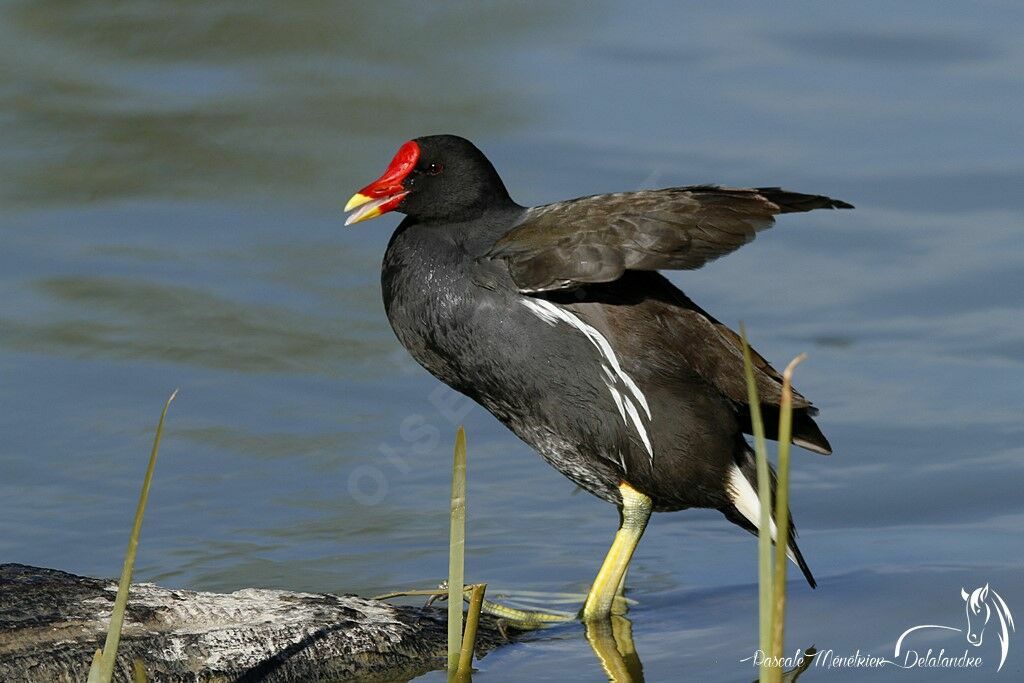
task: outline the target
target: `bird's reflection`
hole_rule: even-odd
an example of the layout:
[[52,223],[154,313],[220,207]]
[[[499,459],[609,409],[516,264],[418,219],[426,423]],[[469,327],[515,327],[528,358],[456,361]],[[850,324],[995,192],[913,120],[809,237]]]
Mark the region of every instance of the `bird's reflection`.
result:
[[[506,635],[506,629],[522,632],[536,631],[560,625],[570,625],[578,619],[582,622],[586,639],[611,683],[642,683],[645,679],[643,666],[634,642],[631,620],[626,615],[630,605],[636,602],[626,597],[620,590],[613,602],[611,615],[603,619],[584,619],[581,611],[576,613],[546,609],[526,608],[483,600],[482,611],[497,618],[497,626]],[[792,668],[781,672],[781,683],[794,683],[813,665],[817,652],[813,645],[804,649],[800,658]],[[549,602],[564,602],[578,600],[581,596],[574,594],[523,593],[515,603],[528,604],[539,597],[544,597]],[[504,594],[504,598],[509,598],[513,594]]]
[[[614,615],[607,619],[584,622],[586,638],[611,683],[640,683],[644,681],[643,666],[635,646],[632,633],[632,623],[626,616]],[[810,667],[817,652],[813,646],[806,649],[804,654],[797,666],[782,673],[782,683],[794,683]]]
[[610,681],[617,683],[638,683],[644,681],[643,667],[634,645],[632,633],[632,622],[624,616],[614,615],[606,619],[585,622],[586,639],[598,658]]

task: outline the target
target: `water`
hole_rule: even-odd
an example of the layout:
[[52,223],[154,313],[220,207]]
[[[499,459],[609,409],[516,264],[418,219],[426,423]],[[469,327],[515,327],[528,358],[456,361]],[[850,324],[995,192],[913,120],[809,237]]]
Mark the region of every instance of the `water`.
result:
[[[498,590],[583,591],[607,548],[616,519],[612,508],[574,489],[479,408],[467,407],[409,361],[388,327],[379,301],[378,266],[394,216],[344,230],[340,208],[353,191],[378,175],[401,141],[420,134],[453,131],[474,139],[491,156],[517,200],[533,204],[594,192],[689,183],[772,184],[849,199],[858,211],[789,216],[750,246],[697,272],[672,276],[694,299],[729,324],[744,320],[758,348],[778,365],[807,350],[796,384],[818,404],[836,456],[797,455],[792,500],[804,550],[821,584],[815,593],[794,582],[787,646],[889,656],[901,631],[917,624],[965,625],[960,589],[990,583],[1013,609],[1024,610],[1021,386],[1024,373],[1021,125],[1024,11],[1010,2],[951,7],[925,3],[663,5],[362,5],[151,2],[77,5],[38,0],[0,7],[0,240],[0,558],[95,575],[116,575],[160,404],[178,386],[143,534],[136,578],[211,591],[256,586],[365,593],[435,584],[446,572],[447,492],[454,424],[465,421],[470,443],[468,577]],[[630,572],[634,642],[648,680],[748,681],[755,642],[755,542],[713,512],[656,515]],[[481,660],[479,680],[601,680],[604,674],[578,624],[532,636]],[[914,645],[981,655],[977,671],[813,669],[804,680],[974,680],[994,677],[999,651],[992,621],[981,648],[969,647],[961,634],[922,633]],[[1021,675],[1024,658],[1012,637],[1001,680]]]

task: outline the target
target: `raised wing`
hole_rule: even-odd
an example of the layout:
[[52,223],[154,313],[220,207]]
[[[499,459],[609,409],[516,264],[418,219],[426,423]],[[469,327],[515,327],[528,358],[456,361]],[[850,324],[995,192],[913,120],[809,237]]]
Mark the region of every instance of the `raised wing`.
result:
[[507,260],[512,277],[521,291],[531,293],[574,288],[587,283],[609,282],[617,279],[627,270],[693,269],[734,250],[753,239],[757,232],[772,226],[775,214],[808,211],[819,208],[853,208],[847,203],[823,196],[794,193],[775,188],[740,189],[711,186],[693,186],[658,190],[596,195],[530,209],[519,224],[496,242],[487,256]]

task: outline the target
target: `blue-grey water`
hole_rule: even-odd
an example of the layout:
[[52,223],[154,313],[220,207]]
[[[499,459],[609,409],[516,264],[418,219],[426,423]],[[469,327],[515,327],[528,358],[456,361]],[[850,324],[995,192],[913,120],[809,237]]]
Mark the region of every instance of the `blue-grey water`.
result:
[[[965,627],[961,589],[988,585],[1024,615],[1024,146],[1024,10],[1019,3],[437,3],[70,3],[29,0],[0,5],[0,558],[95,575],[117,575],[159,408],[173,387],[182,389],[170,415],[143,533],[136,578],[209,591],[254,586],[364,593],[435,585],[446,573],[450,451],[456,425],[465,423],[470,445],[467,577],[497,590],[583,592],[608,546],[616,520],[614,509],[574,488],[481,409],[469,406],[412,363],[393,337],[380,306],[378,266],[396,215],[343,230],[341,208],[351,193],[378,175],[402,140],[447,131],[473,138],[495,162],[517,200],[532,204],[597,192],[704,182],[781,186],[848,199],[858,210],[790,216],[736,254],[673,279],[708,310],[731,325],[743,320],[758,349],[778,366],[806,350],[796,385],[817,403],[836,455],[795,454],[792,505],[819,590],[792,582],[787,651],[813,644],[837,658],[860,653],[891,657],[899,633],[919,623]],[[752,681],[756,635],[756,543],[716,513],[693,511],[655,516],[628,575],[635,646],[648,680]],[[1024,670],[1024,645],[1012,631],[1002,673],[994,616],[981,647],[969,646],[961,632],[921,631],[912,647],[982,657],[979,669],[813,668],[803,681],[1015,680]],[[540,633],[481,659],[478,680],[602,680],[605,674],[577,624]]]

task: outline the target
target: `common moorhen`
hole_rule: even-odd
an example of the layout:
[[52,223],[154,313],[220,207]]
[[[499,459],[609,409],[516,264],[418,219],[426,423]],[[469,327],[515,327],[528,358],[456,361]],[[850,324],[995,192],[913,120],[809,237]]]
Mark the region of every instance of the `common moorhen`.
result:
[[[777,188],[739,189],[705,185],[597,195],[527,209],[512,200],[493,165],[470,141],[449,134],[417,138],[403,144],[383,175],[351,198],[346,226],[396,210],[406,215],[392,236],[383,259],[382,288],[386,313],[397,337],[418,362],[440,380],[481,404],[560,472],[587,491],[619,507],[620,529],[585,602],[584,619],[608,616],[651,512],[714,507],[740,527],[756,534],[760,518],[754,455],[744,436],[752,431],[739,337],[658,273],[658,269],[694,269],[743,245],[774,223],[775,214],[853,207],[828,197],[790,192]],[[820,454],[830,454],[830,445],[812,418],[818,411],[798,392],[793,396],[793,443]],[[774,439],[783,377],[755,352],[756,381],[769,438]],[[787,550],[813,588],[815,581],[791,533]]]

